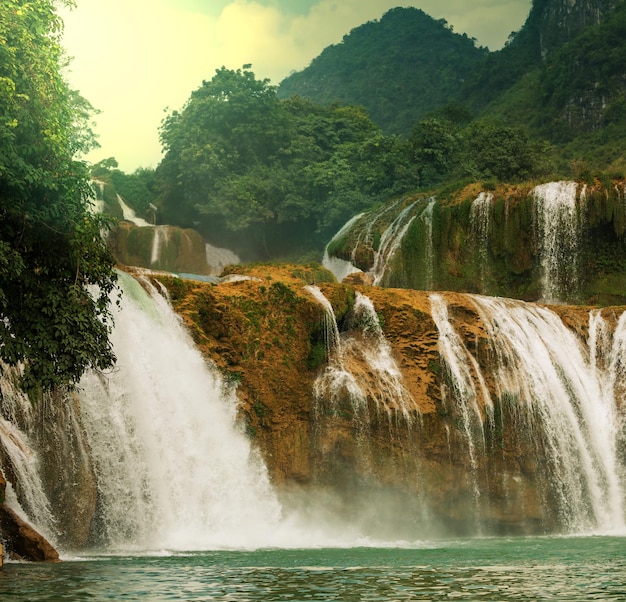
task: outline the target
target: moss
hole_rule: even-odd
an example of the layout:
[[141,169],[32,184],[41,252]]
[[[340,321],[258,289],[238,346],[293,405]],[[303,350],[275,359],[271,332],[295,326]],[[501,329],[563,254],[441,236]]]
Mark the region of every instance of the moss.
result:
[[319,338],[319,336],[315,336],[311,342],[309,354],[307,358],[307,365],[310,370],[314,371],[327,362],[327,347],[325,341]]

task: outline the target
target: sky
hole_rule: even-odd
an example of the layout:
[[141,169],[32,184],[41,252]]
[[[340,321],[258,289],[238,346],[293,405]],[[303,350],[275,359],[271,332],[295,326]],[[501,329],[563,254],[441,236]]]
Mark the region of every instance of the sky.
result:
[[465,33],[490,50],[501,49],[511,33],[520,29],[528,16],[532,0],[421,0],[410,2],[399,0],[76,0],[76,8],[59,10],[65,24],[63,44],[71,60],[66,76],[72,88],[76,89],[100,112],[95,118],[95,129],[101,147],[83,157],[92,163],[114,156],[122,170],[129,174],[141,167],[156,168],[162,156],[158,135],[159,125],[168,112],[181,109],[193,90],[212,78],[218,68],[237,69],[248,63],[258,79],[268,78],[275,85],[292,72],[302,70],[329,45],[339,43],[350,30],[366,22],[379,19],[390,9],[399,6],[419,8],[435,19],[445,19],[457,33]]

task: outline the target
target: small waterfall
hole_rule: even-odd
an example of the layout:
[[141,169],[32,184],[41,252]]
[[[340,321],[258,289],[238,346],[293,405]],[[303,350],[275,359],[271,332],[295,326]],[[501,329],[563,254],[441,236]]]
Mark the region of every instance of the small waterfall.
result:
[[426,206],[419,216],[418,220],[422,223],[425,234],[426,243],[424,249],[423,262],[425,267],[424,290],[432,290],[434,287],[434,255],[433,232],[433,212],[436,201],[434,197],[431,197]]
[[324,337],[328,362],[323,372],[316,380],[314,386],[315,397],[318,401],[316,412],[319,420],[323,413],[329,413],[336,417],[339,413],[342,399],[347,398],[358,431],[363,431],[369,422],[367,399],[355,377],[345,365],[344,348],[332,305],[318,287],[309,285],[304,289],[315,298],[323,308],[323,321]]
[[535,187],[532,192],[535,202],[535,222],[542,287],[542,301],[556,303],[566,301],[574,301],[578,283],[580,243],[581,237],[581,223],[577,206],[577,186],[575,182],[559,181],[545,184]]
[[370,271],[373,276],[373,284],[376,286],[380,285],[386,271],[389,262],[397,250],[416,215],[409,217],[417,201],[415,201],[402,210],[390,225],[384,232],[381,237],[379,248],[376,254],[374,264]]
[[486,281],[488,276],[487,272],[489,264],[489,223],[491,204],[493,197],[492,193],[481,192],[477,198],[472,203],[470,215],[471,223],[475,238],[475,245],[477,250],[478,266],[482,292],[486,292]]
[[376,418],[383,414],[391,425],[400,420],[410,426],[414,420],[413,415],[417,407],[410,394],[404,386],[401,374],[392,356],[391,349],[385,338],[372,302],[369,298],[358,292],[350,318],[350,332],[342,336],[339,331],[332,306],[317,286],[306,286],[306,290],[322,305],[324,312],[323,321],[328,354],[328,363],[315,382],[315,394],[321,407],[317,410],[319,415],[325,410],[337,416],[341,411],[342,400],[348,399],[357,432],[367,431],[373,419],[370,413],[369,400],[373,403]]
[[442,401],[445,406],[450,405],[452,410],[460,417],[460,424],[467,446],[471,469],[472,488],[476,512],[480,496],[480,488],[478,482],[478,455],[485,452],[485,441],[483,427],[484,422],[483,413],[491,418],[493,417],[493,404],[484,378],[477,361],[464,344],[461,338],[454,329],[449,319],[447,302],[439,295],[430,295],[432,316],[439,332],[438,346],[440,355],[443,360],[448,378],[442,390]]
[[7,500],[10,506],[24,518],[36,525],[40,532],[51,541],[56,541],[56,525],[41,476],[39,456],[35,450],[36,446],[27,432],[27,426],[34,421],[34,409],[28,397],[14,385],[17,379],[17,371],[2,364],[0,380],[0,457],[4,466],[9,468],[13,474],[19,490],[15,491],[9,484],[7,488]]
[[170,228],[166,225],[160,226],[151,226],[153,229],[153,234],[151,254],[151,267],[158,263],[161,257],[162,249],[168,244]]
[[238,265],[241,261],[238,255],[229,249],[216,247],[208,243],[205,244],[206,254],[206,260],[211,269],[212,273],[215,275],[220,275],[226,266],[231,265]]
[[122,210],[124,220],[129,221],[140,227],[151,227],[154,226],[145,220],[145,219],[137,217],[135,211],[127,205],[121,196],[117,193],[117,200]]
[[105,183],[101,181],[97,180],[91,180],[90,183],[92,189],[94,193],[94,197],[91,201],[92,208],[94,214],[99,214],[103,213],[105,205],[104,196],[104,191]]
[[352,262],[336,257],[330,257],[328,251],[328,247],[335,241],[344,236],[363,215],[363,213],[356,215],[343,225],[341,229],[335,234],[324,250],[322,265],[327,269],[333,273],[338,282],[342,282],[345,277],[352,273],[361,272]]
[[118,360],[116,369],[108,374],[88,373],[81,382],[82,419],[91,450],[98,485],[99,505],[95,537],[110,547],[124,549],[205,549],[215,547],[255,546],[269,541],[282,511],[270,486],[265,466],[237,424],[235,395],[226,390],[217,373],[208,366],[164,298],[155,291],[148,295],[135,280],[122,274],[124,290],[121,309],[115,315],[116,324],[112,337]]

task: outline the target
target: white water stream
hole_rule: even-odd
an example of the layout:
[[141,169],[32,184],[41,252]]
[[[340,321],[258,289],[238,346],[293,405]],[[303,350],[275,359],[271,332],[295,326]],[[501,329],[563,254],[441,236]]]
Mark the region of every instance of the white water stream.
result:
[[216,371],[207,365],[177,317],[158,293],[149,296],[134,279],[123,275],[125,292],[121,311],[116,312],[113,341],[118,360],[116,369],[108,374],[89,373],[81,383],[82,418],[92,452],[99,489],[102,537],[113,547],[148,549],[202,549],[227,546],[254,546],[269,541],[281,514],[281,508],[272,490],[264,464],[236,422],[236,399],[233,393],[228,393]]
[[[375,417],[384,414],[391,425],[400,419],[409,425],[414,421],[413,411],[418,408],[403,383],[403,378],[382,330],[377,313],[371,300],[360,292],[356,293],[355,303],[351,313],[348,333],[340,334],[333,307],[317,286],[306,286],[306,290],[318,301],[324,310],[323,319],[328,362],[316,380],[314,386],[315,395],[322,409],[318,406],[318,418],[324,410],[337,416],[343,399],[349,400],[354,424],[359,432],[365,432]],[[373,416],[370,411],[369,399],[376,410]]]
[[[570,531],[624,531],[624,478],[618,457],[618,441],[624,436],[623,385],[626,344],[626,313],[622,316],[612,336],[599,312],[590,313],[590,337],[586,343],[567,328],[556,314],[547,308],[518,301],[472,295],[491,350],[490,370],[498,399],[515,401],[515,418],[518,431],[533,437],[552,477],[552,485],[558,500],[562,522]],[[484,447],[483,431],[477,426],[481,418],[481,399],[489,414],[492,403],[485,392],[485,379],[478,362],[463,343],[448,316],[445,301],[439,296],[432,295],[433,315],[440,333],[440,352],[447,366],[454,393],[450,396],[459,407],[471,459],[475,466],[478,454]]]
[[[582,236],[581,223],[577,206],[577,183],[568,181],[556,181],[535,187],[532,192],[535,202],[535,222],[542,287],[542,301],[549,303],[555,303],[567,301],[573,301],[578,282],[580,241]],[[585,197],[583,188],[580,197]]]

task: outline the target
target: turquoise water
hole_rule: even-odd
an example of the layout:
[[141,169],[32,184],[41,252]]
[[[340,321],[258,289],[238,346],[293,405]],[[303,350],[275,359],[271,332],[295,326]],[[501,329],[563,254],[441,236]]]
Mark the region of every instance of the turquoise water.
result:
[[561,600],[565,601],[626,600],[626,537],[548,537],[542,538],[503,538],[426,542],[407,547],[383,548],[312,549],[196,552],[142,556],[94,556],[67,560],[60,564],[44,565],[9,563],[0,571],[0,600],[38,601],[85,600],[206,601],[210,600],[255,601],[312,601],[479,600]]

